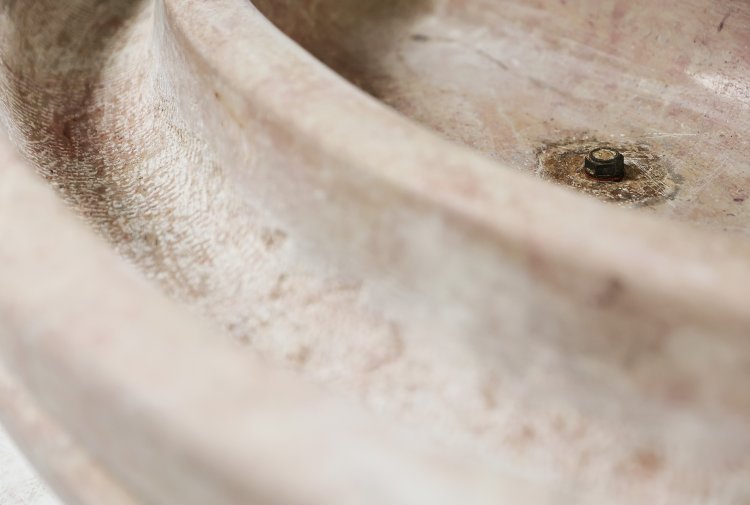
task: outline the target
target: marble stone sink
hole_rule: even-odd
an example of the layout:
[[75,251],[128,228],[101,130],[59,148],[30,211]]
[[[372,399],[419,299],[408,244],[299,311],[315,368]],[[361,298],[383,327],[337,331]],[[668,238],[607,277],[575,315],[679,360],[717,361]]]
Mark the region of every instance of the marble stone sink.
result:
[[[69,505],[592,504],[748,504],[750,492],[750,138],[750,6],[741,0],[412,0],[0,0],[0,157],[0,417],[42,475]],[[624,180],[594,180],[582,170],[585,155],[603,146],[625,156]]]

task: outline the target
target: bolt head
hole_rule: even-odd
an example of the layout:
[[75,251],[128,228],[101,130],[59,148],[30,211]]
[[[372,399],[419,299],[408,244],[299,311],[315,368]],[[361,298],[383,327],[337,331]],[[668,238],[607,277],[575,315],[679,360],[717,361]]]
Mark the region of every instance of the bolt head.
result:
[[625,177],[624,162],[624,157],[618,150],[608,147],[601,147],[591,151],[586,155],[584,166],[586,173],[593,178],[604,181],[620,181]]

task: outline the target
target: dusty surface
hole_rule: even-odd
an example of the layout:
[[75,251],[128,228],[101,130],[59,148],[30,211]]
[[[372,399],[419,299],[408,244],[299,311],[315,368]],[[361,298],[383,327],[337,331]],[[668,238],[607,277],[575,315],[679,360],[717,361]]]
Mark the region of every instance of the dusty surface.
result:
[[[0,104],[13,144],[24,158],[0,163],[0,347],[6,363],[80,451],[49,459],[57,445],[20,432],[38,463],[74,496],[112,495],[119,486],[152,505],[283,503],[526,504],[689,503],[746,504],[750,495],[750,350],[748,206],[745,127],[747,8],[739,2],[560,2],[257,1],[257,6],[318,57],[392,108],[359,91],[282,35],[246,0],[4,1],[0,13]],[[649,147],[654,167],[670,169],[681,190],[641,185],[668,198],[636,210],[606,204],[536,177],[538,148],[583,131],[601,142]],[[58,195],[30,177],[35,170]],[[87,224],[68,216],[61,200]],[[2,409],[13,419],[19,407]]]

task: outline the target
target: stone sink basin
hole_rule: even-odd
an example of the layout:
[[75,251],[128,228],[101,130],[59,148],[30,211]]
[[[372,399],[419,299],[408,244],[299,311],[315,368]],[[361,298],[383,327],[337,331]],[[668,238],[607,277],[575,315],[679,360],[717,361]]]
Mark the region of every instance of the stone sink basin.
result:
[[[0,0],[0,157],[0,411],[4,423],[53,489],[70,505],[592,504],[748,504],[750,492],[750,138],[750,8],[740,0],[411,0]],[[601,147],[624,155],[624,178],[617,182],[594,179],[583,170],[586,154]]]

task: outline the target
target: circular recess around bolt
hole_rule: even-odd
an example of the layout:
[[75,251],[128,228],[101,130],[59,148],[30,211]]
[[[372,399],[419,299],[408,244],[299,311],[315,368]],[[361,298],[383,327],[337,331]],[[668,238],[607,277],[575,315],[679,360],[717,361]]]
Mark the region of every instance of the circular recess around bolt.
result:
[[625,176],[625,169],[624,156],[618,151],[610,147],[601,147],[592,150],[586,155],[584,166],[586,173],[590,176],[598,180],[605,181],[621,181]]

